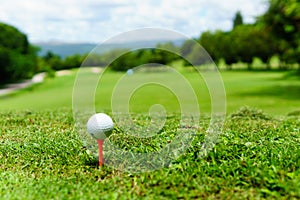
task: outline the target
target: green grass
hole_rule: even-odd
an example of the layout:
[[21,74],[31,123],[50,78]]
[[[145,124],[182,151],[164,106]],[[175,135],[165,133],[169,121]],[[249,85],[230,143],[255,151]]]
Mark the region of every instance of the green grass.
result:
[[[300,120],[299,116],[300,106],[300,84],[299,79],[282,72],[222,72],[227,98],[227,115],[222,133],[213,149],[204,157],[200,157],[200,148],[211,119],[206,117],[210,110],[210,99],[206,87],[198,74],[189,72],[183,73],[196,91],[201,111],[205,113],[198,124],[192,145],[178,158],[174,160],[165,167],[151,172],[129,173],[106,166],[99,168],[95,159],[90,155],[80,139],[72,114],[72,93],[75,77],[75,71],[73,75],[48,79],[43,83],[1,98],[0,99],[0,199],[177,199],[300,199]],[[117,125],[109,140],[126,151],[139,152],[150,152],[157,151],[175,137],[178,126],[179,105],[173,93],[163,87],[156,85],[149,85],[136,90],[129,102],[131,111],[143,125],[150,121],[145,113],[151,105],[159,103],[164,106],[167,112],[167,120],[165,126],[153,138],[135,138],[126,134]],[[104,75],[96,94],[96,110],[111,113],[110,103],[112,91],[117,82],[123,74],[109,72]],[[133,78],[124,89],[139,80],[156,79],[162,78],[155,73],[149,73]],[[83,81],[96,79],[97,75],[86,71],[83,75]],[[172,84],[176,84],[178,80],[164,76]],[[263,109],[263,111],[246,107],[239,109],[245,105]],[[191,100],[187,96],[183,101],[189,104]],[[91,86],[87,85],[82,96]],[[119,95],[121,102],[125,96]],[[179,89],[185,89],[180,84]]]
[[[227,112],[231,112],[241,107],[246,105],[259,108],[272,115],[285,115],[300,109],[300,83],[299,79],[289,78],[288,74],[283,72],[228,72],[224,71],[222,75],[226,91]],[[48,79],[43,83],[29,88],[8,96],[0,97],[0,110],[22,110],[26,109],[35,110],[46,110],[56,108],[67,108],[71,109],[72,103],[72,94],[77,71],[74,71],[73,75],[58,77],[52,79]],[[134,112],[143,112],[150,108],[144,105],[162,104],[165,108],[171,112],[179,110],[179,105],[175,95],[166,88],[156,85],[148,85],[138,89],[132,96],[130,103],[130,109]],[[123,73],[106,72],[102,77],[96,93],[96,104],[97,110],[111,110],[111,97],[114,87],[118,85],[118,81],[123,75]],[[201,78],[197,73],[183,72],[184,77],[189,81],[197,96],[201,112],[209,113],[211,104],[209,94],[206,86]],[[127,94],[127,89],[137,81],[144,80],[157,80],[164,79],[165,75],[159,75],[156,73],[145,73],[132,79],[132,82],[127,81],[124,90]],[[97,80],[99,75],[86,71],[80,75],[83,83],[90,80]],[[168,80],[180,90],[186,90],[174,76],[170,76]],[[83,87],[84,92],[89,90],[92,86],[88,85]],[[123,101],[123,95],[118,95],[118,100]],[[183,101],[189,103],[189,97]],[[83,92],[82,97],[87,96]]]
[[[1,133],[0,138],[0,195],[1,199],[142,199],[173,199],[180,198],[189,199],[193,198],[206,199],[300,199],[300,154],[299,150],[300,138],[300,120],[296,117],[277,119],[255,110],[243,109],[228,116],[225,123],[223,132],[213,150],[204,158],[199,157],[199,147],[198,142],[202,142],[209,119],[203,119],[200,124],[202,128],[198,130],[192,146],[180,157],[172,162],[169,166],[156,171],[133,174],[126,173],[106,166],[98,168],[94,159],[87,154],[78,136],[77,132],[73,127],[74,123],[70,110],[2,112],[0,118]],[[129,149],[133,146],[145,147],[146,144],[161,145],[159,140],[148,139],[143,141],[131,139],[115,128],[110,140],[125,149]],[[171,126],[165,126],[166,135],[157,136],[163,138],[174,130]],[[144,147],[134,151],[147,151]]]

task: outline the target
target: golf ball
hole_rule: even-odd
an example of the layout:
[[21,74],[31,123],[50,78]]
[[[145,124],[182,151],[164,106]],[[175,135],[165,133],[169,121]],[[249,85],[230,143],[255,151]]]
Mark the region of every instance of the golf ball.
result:
[[98,113],[93,115],[89,118],[89,119],[87,123],[87,129],[88,133],[92,135],[95,139],[102,140],[103,140],[111,135],[114,125],[112,120],[111,117],[103,113]]

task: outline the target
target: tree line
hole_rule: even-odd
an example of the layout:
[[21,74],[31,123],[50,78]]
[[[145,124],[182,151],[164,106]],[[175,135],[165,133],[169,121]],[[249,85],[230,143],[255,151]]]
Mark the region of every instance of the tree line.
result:
[[241,13],[237,13],[233,21],[233,30],[226,32],[220,30],[212,32],[208,31],[203,33],[198,40],[201,45],[205,48],[216,62],[223,58],[229,67],[234,63],[243,62],[248,64],[248,69],[251,69],[251,64],[254,58],[260,58],[265,63],[268,70],[270,67],[270,61],[273,56],[277,56],[280,61],[280,68],[287,68],[296,63],[300,67],[300,2],[293,0],[270,0],[268,9],[265,13],[257,18],[255,23],[251,24],[244,24]]

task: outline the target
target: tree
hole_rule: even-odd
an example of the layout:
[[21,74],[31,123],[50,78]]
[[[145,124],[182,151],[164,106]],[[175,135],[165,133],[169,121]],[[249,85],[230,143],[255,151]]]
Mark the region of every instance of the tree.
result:
[[268,63],[270,59],[276,52],[275,48],[275,44],[276,40],[272,38],[272,37],[267,31],[260,27],[255,25],[242,25],[232,30],[231,34],[231,38],[232,44],[236,50],[236,56],[238,60],[244,62],[248,64],[248,68],[250,71],[252,61],[255,56],[259,58],[266,63]]
[[279,42],[278,51],[281,60],[288,63],[300,62],[300,47],[299,49],[300,43],[300,4],[299,0],[284,0],[286,1],[278,0],[269,0],[269,6],[265,14],[264,14],[259,18],[259,22],[264,24],[266,28],[270,30],[272,34],[276,37]]
[[[112,64],[111,62],[109,66],[112,70],[119,71],[125,71],[132,68],[136,67],[138,64],[137,65],[138,60],[136,58],[138,57],[136,56],[137,52],[135,51],[131,52],[130,52],[123,54],[118,54],[122,56],[118,57],[116,57],[114,58]],[[119,52],[121,53],[124,50],[118,49],[120,50],[114,50],[111,52],[111,56],[115,56],[112,54]]]
[[78,54],[74,54],[74,55],[66,57],[63,62],[62,65],[62,69],[66,69],[79,68],[81,65],[84,59],[84,56],[82,56]]
[[50,51],[48,51],[44,57],[43,55],[43,59],[45,62],[50,68],[50,69],[55,70],[59,70],[63,68],[63,62],[60,56]]
[[167,64],[179,59],[181,59],[180,54],[180,48],[176,46],[171,42],[169,42],[162,44],[158,44],[153,53],[155,54],[153,56],[157,58],[156,63],[163,64]]
[[194,45],[192,50],[190,54],[187,55],[188,62],[189,60],[193,66],[194,64],[194,66],[206,64],[211,62],[210,56],[209,58],[207,54],[207,53],[203,47],[199,45]]
[[224,58],[225,51],[229,51],[230,46],[224,43],[226,42],[225,37],[225,33],[222,31],[218,30],[214,32],[207,31],[202,33],[202,34],[200,37],[199,42],[203,47],[209,54],[214,61],[217,62],[221,59]]
[[4,23],[0,23],[0,73],[1,71],[0,80],[1,83],[6,82],[10,82],[18,80],[32,77],[34,73],[38,70],[37,65],[37,48],[33,47],[29,42],[26,35],[14,27]]
[[236,28],[229,32],[218,31],[212,32],[208,31],[203,33],[202,34],[199,40],[200,43],[210,55],[215,62],[221,61],[219,60],[223,58],[225,62],[230,69],[231,64],[241,61],[248,64],[248,69],[251,69],[251,64],[254,57],[258,57],[263,61],[268,63],[271,57],[275,54],[276,50],[276,41],[269,32],[262,27],[255,25],[241,25],[236,27]]
[[4,48],[0,46],[0,83],[3,82],[5,82],[7,80],[8,72],[8,67],[6,66],[10,66],[12,61],[11,62],[10,55],[10,51],[6,48]]
[[195,43],[195,41],[193,40],[186,40],[182,45],[180,48],[181,55],[184,57],[185,56],[189,54],[189,52],[190,54],[192,50]]
[[238,13],[237,11],[233,20],[233,28],[234,28],[240,25],[243,25],[243,19],[242,15],[240,11],[238,11]]
[[236,49],[236,45],[234,43],[234,39],[232,36],[231,32],[225,32],[218,30],[219,31],[212,32],[208,31],[203,33],[200,38],[199,41],[200,43],[204,48],[210,55],[215,62],[219,61],[223,58],[228,67],[228,69],[230,69],[230,65],[238,61],[236,53],[237,53]]
[[84,60],[84,66],[98,66],[96,67],[105,66],[106,64],[104,58],[105,57],[101,54],[95,53],[93,53],[84,55],[83,56],[88,59]]
[[227,63],[227,67],[230,71],[231,68],[231,65],[237,62],[238,62],[237,50],[236,45],[236,40],[235,42],[233,35],[232,37],[232,32],[224,32],[219,43],[220,47],[219,46],[220,57],[223,58],[224,58],[226,65]]

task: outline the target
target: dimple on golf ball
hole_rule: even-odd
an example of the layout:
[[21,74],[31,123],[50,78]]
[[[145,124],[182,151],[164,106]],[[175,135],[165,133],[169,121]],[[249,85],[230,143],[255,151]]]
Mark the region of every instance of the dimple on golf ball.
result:
[[87,129],[88,133],[92,135],[95,139],[99,140],[103,140],[111,135],[114,125],[113,121],[112,121],[111,117],[103,113],[99,113],[92,115],[89,119],[87,123]]

